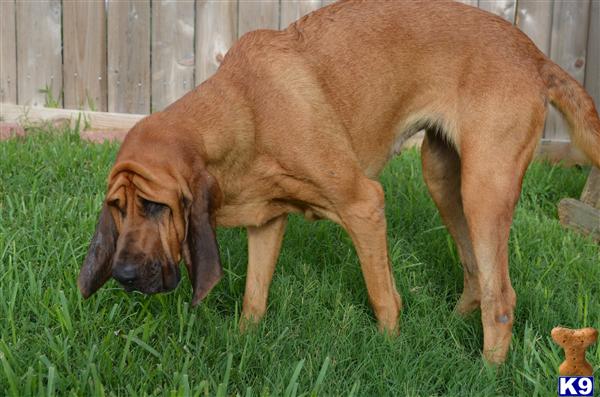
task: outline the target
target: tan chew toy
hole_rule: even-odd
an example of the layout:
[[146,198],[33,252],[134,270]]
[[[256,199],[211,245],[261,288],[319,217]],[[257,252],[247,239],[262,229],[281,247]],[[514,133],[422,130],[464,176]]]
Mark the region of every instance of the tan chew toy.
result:
[[598,335],[598,331],[593,328],[578,329],[574,330],[560,327],[555,327],[551,332],[551,336],[556,343],[564,349],[565,353],[565,361],[560,365],[559,370],[560,376],[592,376],[593,372],[593,367],[585,360],[585,354],[587,347],[596,342]]

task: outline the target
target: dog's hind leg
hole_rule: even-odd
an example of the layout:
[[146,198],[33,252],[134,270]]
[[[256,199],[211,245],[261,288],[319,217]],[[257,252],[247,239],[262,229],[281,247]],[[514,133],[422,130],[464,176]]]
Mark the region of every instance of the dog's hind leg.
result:
[[509,277],[508,248],[509,236],[514,210],[520,195],[522,180],[541,133],[546,109],[540,104],[539,108],[534,108],[524,116],[516,113],[503,115],[488,123],[478,123],[479,129],[468,129],[461,136],[461,192],[464,211],[478,268],[478,277],[481,294],[480,308],[484,335],[484,356],[488,362],[499,363],[504,361],[509,348],[512,334],[513,312],[516,302],[516,296]]
[[481,294],[481,314],[484,333],[484,355],[489,362],[502,362],[507,354],[510,343],[513,320],[513,310],[516,303],[516,296],[511,284],[508,267],[508,246],[509,234],[514,208],[517,202],[520,190],[521,175],[515,175],[515,170],[494,168],[499,165],[496,159],[492,159],[486,164],[477,160],[464,158],[465,164],[462,176],[462,193],[464,210],[473,244],[473,250],[477,261]]
[[275,267],[278,258],[287,221],[287,215],[283,215],[274,219],[259,227],[247,227],[248,241],[248,264],[246,282],[246,287],[244,297],[242,315],[240,323],[240,328],[243,332],[247,325],[259,322],[262,318],[266,310],[269,287],[271,282]]
[[454,148],[437,132],[432,130],[427,132],[421,150],[422,165],[424,178],[430,193],[439,211],[443,221],[454,240],[464,269],[464,286],[462,294],[455,309],[459,314],[464,315],[478,308],[480,303],[480,295],[477,265],[474,254],[467,224],[463,210],[461,192],[460,193],[461,179],[460,173],[461,163],[458,154]]

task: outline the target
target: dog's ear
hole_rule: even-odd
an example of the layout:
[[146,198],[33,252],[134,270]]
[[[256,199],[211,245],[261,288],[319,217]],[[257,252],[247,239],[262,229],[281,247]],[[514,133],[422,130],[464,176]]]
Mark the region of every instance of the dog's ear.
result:
[[187,204],[188,210],[187,230],[184,247],[184,257],[193,287],[193,294],[192,305],[197,305],[219,281],[223,274],[216,235],[215,211],[220,204],[221,192],[214,178],[206,172],[202,172],[197,178],[192,189],[193,199]]
[[106,203],[105,203],[102,208],[94,235],[89,246],[87,255],[79,274],[77,283],[83,297],[87,298],[95,292],[111,277],[113,256],[115,252],[118,236],[118,232],[114,222],[113,217]]

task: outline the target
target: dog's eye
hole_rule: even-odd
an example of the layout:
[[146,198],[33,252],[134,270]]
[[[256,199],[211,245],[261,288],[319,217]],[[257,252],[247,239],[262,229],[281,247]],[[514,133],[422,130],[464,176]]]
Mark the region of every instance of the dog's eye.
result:
[[117,209],[121,215],[123,217],[127,216],[126,215],[125,209],[121,204],[119,199],[113,199],[108,201],[107,200],[107,204]]
[[159,215],[166,207],[166,205],[144,199],[142,199],[142,204],[146,215],[151,217]]

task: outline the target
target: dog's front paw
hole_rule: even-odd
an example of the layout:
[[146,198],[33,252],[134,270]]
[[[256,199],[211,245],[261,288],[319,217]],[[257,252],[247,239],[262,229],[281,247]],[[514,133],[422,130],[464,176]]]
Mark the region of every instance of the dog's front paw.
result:
[[252,313],[242,313],[239,322],[239,329],[242,334],[255,330],[258,326],[263,316],[259,316]]

